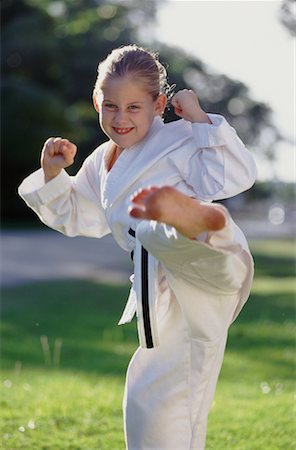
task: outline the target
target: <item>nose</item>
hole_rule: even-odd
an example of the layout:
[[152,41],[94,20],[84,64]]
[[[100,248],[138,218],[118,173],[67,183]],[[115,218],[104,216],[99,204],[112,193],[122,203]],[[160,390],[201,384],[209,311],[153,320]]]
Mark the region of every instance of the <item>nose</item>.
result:
[[115,113],[114,118],[115,122],[118,124],[119,124],[125,121],[126,119],[126,112],[123,110],[118,109]]

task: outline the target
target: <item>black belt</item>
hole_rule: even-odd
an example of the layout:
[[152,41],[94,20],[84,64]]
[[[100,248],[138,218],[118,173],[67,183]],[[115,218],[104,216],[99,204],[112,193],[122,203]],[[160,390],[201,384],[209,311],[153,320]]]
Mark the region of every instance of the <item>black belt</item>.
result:
[[[151,328],[151,324],[149,302],[149,293],[148,270],[148,262],[149,254],[147,250],[141,245],[141,295],[142,303],[143,319],[145,336],[146,344],[147,348],[153,348],[154,346]],[[132,237],[136,238],[136,234],[134,230],[130,228],[128,232]],[[131,254],[132,260],[134,255],[134,251],[132,251]]]
[[[134,230],[130,228],[129,228],[128,232],[132,237],[136,238],[136,234]],[[134,259],[134,251],[133,249],[130,253],[130,256],[133,262]]]

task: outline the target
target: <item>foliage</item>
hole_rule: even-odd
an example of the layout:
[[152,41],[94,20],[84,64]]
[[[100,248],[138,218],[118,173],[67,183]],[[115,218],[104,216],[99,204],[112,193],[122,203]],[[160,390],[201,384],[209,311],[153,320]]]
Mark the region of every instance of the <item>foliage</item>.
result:
[[138,2],[109,4],[108,2],[89,0],[62,1],[4,0],[1,4],[3,26],[2,81],[2,99],[3,103],[2,128],[2,148],[6,149],[2,152],[3,176],[3,215],[13,217],[25,212],[22,202],[14,196],[16,188],[25,175],[38,167],[38,156],[44,140],[52,135],[65,136],[79,143],[80,151],[74,171],[80,166],[86,155],[104,139],[103,133],[98,129],[96,114],[92,106],[92,89],[96,76],[96,64],[114,48],[133,41],[136,27],[135,22],[139,24],[153,16],[154,1],[144,2],[140,12]]
[[[92,90],[96,76],[96,66],[114,47],[139,41],[137,31],[154,21],[157,4],[157,0],[140,0],[109,3],[103,0],[3,0],[1,4],[2,36],[2,149],[2,213],[5,218],[32,217],[16,194],[16,188],[24,177],[38,167],[39,153],[43,143],[49,136],[65,136],[79,144],[78,160],[69,173],[75,173],[87,155],[106,138],[98,127],[96,114],[92,106]],[[269,106],[254,102],[249,96],[246,86],[223,75],[210,73],[206,65],[181,51],[156,43],[151,43],[154,49],[160,52],[162,62],[169,65],[170,82],[177,84],[177,89],[192,87],[200,93],[202,104],[206,110],[224,114],[235,127],[243,140],[250,146],[262,149],[268,157],[272,157],[274,146],[280,137],[271,121]],[[167,120],[175,119],[173,111],[168,111]]]
[[296,35],[296,0],[283,0],[281,6],[279,13],[280,19],[282,23],[286,28],[290,34],[290,35],[295,37]]
[[[106,286],[84,281],[60,282],[35,284],[3,290],[2,301],[2,360],[1,401],[2,449],[47,450],[65,449],[78,450],[119,449],[124,448],[123,438],[121,404],[124,384],[124,374],[130,357],[137,345],[135,323],[120,328],[116,324],[129,288],[125,286]],[[295,245],[290,241],[254,241],[252,245],[256,269],[256,275],[251,297],[241,314],[231,329],[225,358],[213,406],[209,418],[207,449],[236,450],[293,450],[293,369],[295,325],[294,318],[295,278]],[[49,351],[40,345],[40,336],[48,336]],[[55,357],[58,339],[62,339],[61,359]]]

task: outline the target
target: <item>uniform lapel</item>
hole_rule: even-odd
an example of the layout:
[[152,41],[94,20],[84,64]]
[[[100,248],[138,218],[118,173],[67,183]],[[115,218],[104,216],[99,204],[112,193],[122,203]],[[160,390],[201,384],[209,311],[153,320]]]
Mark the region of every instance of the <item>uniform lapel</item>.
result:
[[158,117],[154,123],[154,129],[142,143],[124,151],[120,156],[114,165],[111,171],[107,174],[103,191],[103,203],[105,207],[109,207],[130,188],[131,185],[135,182],[153,165],[162,157],[181,146],[186,141],[192,137],[192,128],[190,123],[183,120],[179,120],[171,123],[159,126]]

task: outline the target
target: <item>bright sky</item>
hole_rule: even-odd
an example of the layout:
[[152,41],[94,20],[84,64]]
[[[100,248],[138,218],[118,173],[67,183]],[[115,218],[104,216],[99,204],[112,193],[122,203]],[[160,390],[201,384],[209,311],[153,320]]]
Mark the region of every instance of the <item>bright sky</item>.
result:
[[[158,26],[154,33],[154,37],[158,40],[173,46],[178,46],[195,55],[217,72],[224,73],[232,78],[244,82],[250,89],[250,94],[255,100],[264,102],[270,105],[275,112],[274,121],[280,131],[292,141],[295,136],[295,41],[280,22],[278,16],[281,1],[258,1],[254,0],[244,1],[230,1],[168,0],[164,3],[158,2]],[[281,144],[277,152],[277,161],[272,167],[256,155],[259,175],[259,179],[268,179],[277,177],[286,181],[295,181],[295,150],[292,144]]]

